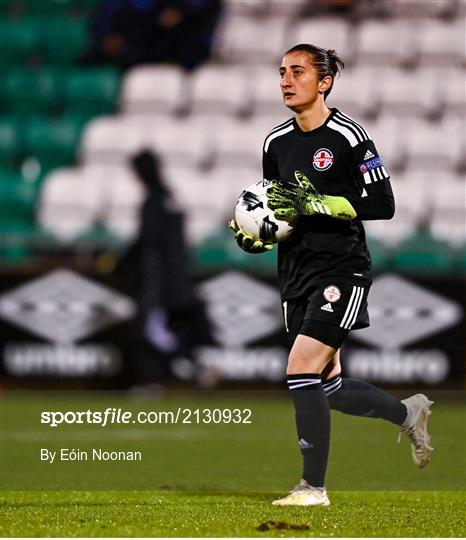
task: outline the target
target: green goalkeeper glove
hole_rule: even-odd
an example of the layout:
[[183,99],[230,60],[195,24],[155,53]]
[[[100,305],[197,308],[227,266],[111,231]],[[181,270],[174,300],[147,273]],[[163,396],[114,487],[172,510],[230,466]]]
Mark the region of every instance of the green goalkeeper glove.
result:
[[267,192],[267,199],[269,208],[273,210],[276,219],[292,222],[302,215],[310,216],[316,214],[323,214],[337,219],[350,220],[356,218],[357,214],[350,202],[345,197],[319,194],[312,183],[302,172],[297,170],[295,173],[297,184],[279,182],[274,182]]
[[269,251],[273,249],[273,244],[259,240],[254,240],[254,238],[246,233],[245,231],[241,230],[235,220],[231,219],[229,222],[229,226],[235,233],[235,239],[239,247],[245,251],[249,253],[256,254],[263,253]]

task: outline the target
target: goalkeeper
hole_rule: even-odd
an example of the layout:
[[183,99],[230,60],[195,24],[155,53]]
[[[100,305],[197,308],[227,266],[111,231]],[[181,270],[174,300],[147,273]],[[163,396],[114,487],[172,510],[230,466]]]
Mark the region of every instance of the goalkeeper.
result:
[[[274,505],[325,506],[330,503],[324,486],[329,447],[330,425],[329,408],[352,415],[383,419],[397,426],[410,439],[413,462],[421,469],[428,463],[432,449],[427,429],[430,402],[422,393],[400,401],[389,394],[363,381],[341,377],[340,349],[350,331],[369,326],[367,299],[371,281],[371,261],[366,242],[362,220],[391,219],[394,214],[394,200],[387,171],[370,135],[361,125],[336,108],[328,108],[325,101],[343,64],[334,51],[302,43],[287,51],[279,69],[282,100],[295,116],[272,129],[265,139],[263,149],[263,177],[274,182],[267,192],[269,206],[277,218],[293,223],[294,230],[290,237],[278,244],[278,273],[283,312],[290,348],[287,370],[287,383],[294,403],[298,442],[303,460],[303,470],[300,482],[287,496],[274,501]],[[260,253],[272,249],[272,245],[250,237],[232,220],[230,224],[240,248],[252,253]]]

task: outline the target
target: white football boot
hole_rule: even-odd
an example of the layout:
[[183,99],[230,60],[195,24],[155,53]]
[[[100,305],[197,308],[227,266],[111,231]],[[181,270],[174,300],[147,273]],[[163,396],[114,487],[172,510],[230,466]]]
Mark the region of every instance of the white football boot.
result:
[[401,434],[405,434],[411,442],[411,452],[414,463],[417,467],[421,468],[425,467],[430,460],[430,456],[433,450],[427,428],[428,417],[431,414],[430,407],[433,403],[424,394],[416,394],[402,401],[408,409],[408,417],[407,419],[408,425],[402,425],[398,439],[400,443]]
[[300,483],[285,497],[275,500],[272,504],[276,506],[329,506],[330,502],[328,498],[327,493],[324,487],[312,487],[303,479],[301,479]]

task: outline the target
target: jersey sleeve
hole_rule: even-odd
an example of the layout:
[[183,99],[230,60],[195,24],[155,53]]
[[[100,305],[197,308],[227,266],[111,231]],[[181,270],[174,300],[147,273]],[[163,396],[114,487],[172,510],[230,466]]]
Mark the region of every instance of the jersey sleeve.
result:
[[360,143],[351,149],[350,163],[354,174],[362,194],[360,197],[350,197],[349,199],[356,212],[359,219],[366,220],[389,219],[393,217],[395,209],[395,203],[390,183],[390,177],[372,139],[368,139]]
[[263,178],[269,180],[279,180],[280,178],[278,167],[269,146],[268,152],[265,152],[265,148],[263,151],[262,165],[263,171]]

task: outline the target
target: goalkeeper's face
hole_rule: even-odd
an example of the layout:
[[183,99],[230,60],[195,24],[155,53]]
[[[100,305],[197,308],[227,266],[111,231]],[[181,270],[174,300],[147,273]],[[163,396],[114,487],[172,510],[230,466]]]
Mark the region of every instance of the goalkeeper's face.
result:
[[312,62],[310,55],[305,52],[293,52],[285,55],[279,68],[280,78],[280,84],[283,100],[285,105],[292,110],[297,113],[301,112],[311,107],[316,101],[325,99],[323,92],[328,88],[329,79],[331,83],[331,78],[327,77],[319,81],[317,71]]

